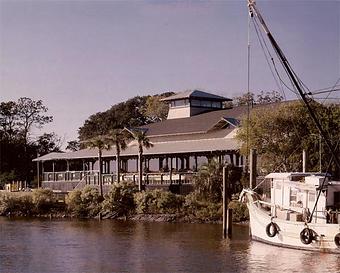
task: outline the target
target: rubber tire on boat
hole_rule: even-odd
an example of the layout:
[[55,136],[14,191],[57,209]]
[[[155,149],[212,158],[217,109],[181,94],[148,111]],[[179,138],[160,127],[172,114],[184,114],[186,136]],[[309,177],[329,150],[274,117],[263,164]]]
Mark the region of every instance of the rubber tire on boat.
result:
[[276,224],[272,222],[270,223],[266,226],[266,233],[269,237],[273,237],[278,233],[278,229]]
[[300,239],[302,243],[307,245],[311,243],[313,240],[314,236],[314,232],[313,230],[308,228],[304,228],[301,232],[300,235]]
[[338,248],[340,248],[340,233],[339,233],[335,235],[334,240],[335,243]]

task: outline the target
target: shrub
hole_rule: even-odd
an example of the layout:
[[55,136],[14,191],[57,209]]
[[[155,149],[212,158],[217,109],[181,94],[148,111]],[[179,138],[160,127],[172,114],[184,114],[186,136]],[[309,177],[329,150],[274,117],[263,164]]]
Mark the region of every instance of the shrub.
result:
[[48,189],[38,189],[33,191],[32,196],[32,201],[34,206],[35,212],[35,213],[40,214],[51,212],[51,211],[54,207],[56,203],[56,200],[53,195],[53,191]]
[[127,182],[122,182],[118,183],[114,183],[111,188],[109,192],[105,196],[102,207],[104,213],[112,213],[116,216],[127,216],[135,210],[135,206],[134,195],[137,189],[135,184]]
[[184,209],[187,214],[192,215],[196,218],[201,221],[216,221],[221,220],[222,214],[222,206],[220,202],[216,203],[210,202],[211,201],[202,200],[200,194],[196,192],[192,192],[185,197]]
[[17,215],[24,215],[28,216],[33,214],[34,208],[33,201],[32,203],[32,198],[29,194],[5,193],[4,194],[0,194],[0,215],[6,215],[10,214]]
[[181,208],[184,202],[184,197],[180,195],[177,195],[167,191],[163,191],[158,189],[156,190],[141,192],[135,194],[135,201],[137,206],[136,213],[142,213],[146,214],[148,213],[152,214],[165,213],[173,213],[178,212]]
[[246,205],[238,201],[234,200],[235,201],[231,201],[228,206],[229,208],[233,209],[233,222],[238,222],[245,221],[249,220],[249,213]]
[[81,217],[92,217],[98,215],[101,209],[100,202],[101,197],[100,197],[98,189],[88,186],[86,186],[82,191],[78,190],[75,190],[69,193],[66,198],[66,202],[68,209],[74,216]]

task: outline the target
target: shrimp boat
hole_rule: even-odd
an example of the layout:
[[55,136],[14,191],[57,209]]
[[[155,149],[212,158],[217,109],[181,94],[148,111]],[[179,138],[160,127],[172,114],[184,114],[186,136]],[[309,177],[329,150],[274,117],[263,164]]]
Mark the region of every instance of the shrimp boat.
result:
[[[270,189],[270,199],[263,195],[261,196],[251,189],[243,189],[240,195],[240,200],[246,203],[249,210],[250,224],[250,231],[252,239],[266,243],[283,247],[340,254],[340,181],[333,181],[329,174],[317,173],[297,173],[272,173],[266,176],[264,182],[266,182]],[[340,165],[338,155],[328,138],[309,103],[309,99],[300,81],[297,77],[277,43],[273,37],[259,11],[254,0],[248,0],[248,5],[250,17],[256,17],[260,23],[273,48],[295,89],[299,94],[301,99],[307,108],[312,119],[332,154],[332,159],[340,169]]]
[[[256,240],[275,245],[292,248],[318,251],[336,253],[340,253],[340,181],[333,181],[327,176],[323,174],[311,173],[271,173],[265,177],[266,182],[270,184],[270,202],[264,201],[255,191],[248,189],[244,189],[240,196],[241,201],[245,202],[249,210],[251,237]],[[317,205],[316,201],[319,195]]]

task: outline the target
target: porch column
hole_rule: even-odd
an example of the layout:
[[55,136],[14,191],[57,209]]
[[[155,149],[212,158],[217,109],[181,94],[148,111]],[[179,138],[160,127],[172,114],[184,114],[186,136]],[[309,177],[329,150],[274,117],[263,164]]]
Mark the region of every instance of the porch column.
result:
[[52,165],[53,179],[53,181],[57,181],[56,180],[55,177],[56,179],[55,174],[55,163],[53,160]]
[[[40,187],[40,175],[39,166],[40,164],[38,160],[37,162],[37,185],[39,189]],[[38,156],[39,158],[39,155]]]
[[198,164],[197,155],[193,156],[195,157],[195,170],[197,173],[198,168]]
[[190,156],[187,156],[186,161],[186,170],[189,170],[190,168]]
[[169,172],[170,184],[172,184],[172,178],[173,164],[173,159],[174,158],[170,157],[170,171]]
[[180,158],[181,162],[181,170],[184,170],[184,165],[185,157],[183,156]]
[[178,171],[178,157],[176,155],[176,171]]
[[163,162],[164,158],[160,157],[159,160],[159,166],[158,170],[161,171],[163,168]]

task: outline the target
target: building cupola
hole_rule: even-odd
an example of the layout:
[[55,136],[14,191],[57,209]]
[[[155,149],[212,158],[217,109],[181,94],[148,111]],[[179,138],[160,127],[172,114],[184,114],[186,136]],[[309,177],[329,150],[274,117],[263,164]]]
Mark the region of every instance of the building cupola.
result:
[[223,102],[231,101],[231,99],[220,96],[197,90],[189,90],[161,99],[169,104],[169,110],[167,119],[173,119],[190,117],[199,114],[206,112],[223,109]]

